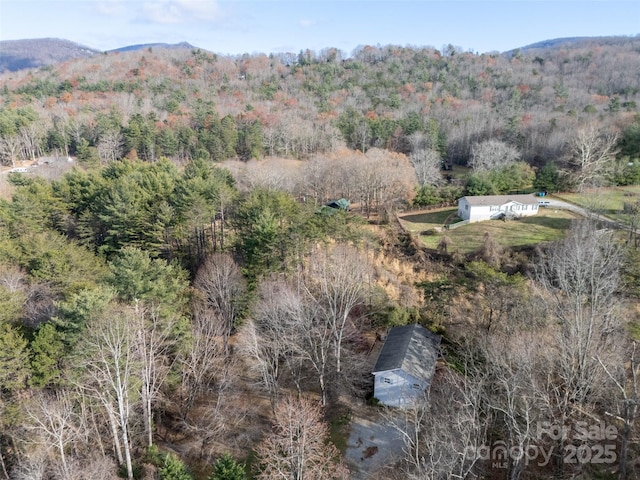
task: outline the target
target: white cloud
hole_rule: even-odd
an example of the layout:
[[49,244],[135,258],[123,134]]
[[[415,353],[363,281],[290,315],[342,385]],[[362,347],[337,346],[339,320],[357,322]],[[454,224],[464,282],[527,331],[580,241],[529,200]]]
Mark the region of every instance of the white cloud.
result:
[[169,2],[146,2],[142,7],[142,17],[147,21],[153,23],[173,24],[180,23],[184,21],[183,15],[179,8]]
[[183,9],[200,19],[209,20],[214,20],[220,17],[221,13],[218,3],[214,0],[175,0],[177,4],[181,5]]
[[301,19],[299,22],[300,26],[306,28],[315,25],[316,22],[312,20],[306,19]]
[[99,14],[109,16],[119,16],[125,13],[127,5],[125,1],[121,0],[102,0],[96,3],[96,8]]
[[145,20],[157,23],[174,24],[190,22],[197,22],[218,20],[222,15],[217,1],[213,0],[156,0],[143,2],[141,13]]

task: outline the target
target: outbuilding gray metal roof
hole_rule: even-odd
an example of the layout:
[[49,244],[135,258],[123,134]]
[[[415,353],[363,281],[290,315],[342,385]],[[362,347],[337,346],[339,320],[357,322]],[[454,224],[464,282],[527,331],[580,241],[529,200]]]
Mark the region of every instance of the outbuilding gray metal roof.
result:
[[440,335],[435,334],[418,324],[413,324],[399,327],[395,327],[390,330],[376,362],[373,372],[374,374],[392,370],[400,369],[418,379],[430,380],[433,374],[441,340]]

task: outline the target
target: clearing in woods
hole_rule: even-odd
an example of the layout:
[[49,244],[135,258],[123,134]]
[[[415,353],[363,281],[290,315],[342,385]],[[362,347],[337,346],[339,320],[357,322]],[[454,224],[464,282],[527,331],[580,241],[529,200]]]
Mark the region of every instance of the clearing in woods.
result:
[[447,208],[430,211],[411,213],[400,216],[401,223],[409,232],[419,235],[427,248],[436,249],[444,236],[449,237],[448,252],[457,250],[463,253],[470,253],[480,248],[487,233],[500,245],[505,248],[527,246],[562,239],[572,220],[578,218],[576,214],[565,210],[541,209],[538,215],[512,220],[492,220],[467,224],[460,227],[447,230],[443,228],[446,220],[456,216],[457,208]]

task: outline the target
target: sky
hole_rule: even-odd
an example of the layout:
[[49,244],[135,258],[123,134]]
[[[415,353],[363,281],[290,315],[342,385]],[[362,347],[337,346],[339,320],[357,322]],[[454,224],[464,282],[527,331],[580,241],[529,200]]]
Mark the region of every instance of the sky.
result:
[[61,38],[102,51],[138,44],[187,42],[194,46],[219,54],[294,53],[307,49],[317,52],[330,47],[339,49],[348,56],[358,47],[366,45],[391,45],[441,48],[449,44],[474,53],[503,52],[544,40],[578,36],[640,35],[640,0],[367,0],[18,0],[0,0],[0,40],[43,38]]

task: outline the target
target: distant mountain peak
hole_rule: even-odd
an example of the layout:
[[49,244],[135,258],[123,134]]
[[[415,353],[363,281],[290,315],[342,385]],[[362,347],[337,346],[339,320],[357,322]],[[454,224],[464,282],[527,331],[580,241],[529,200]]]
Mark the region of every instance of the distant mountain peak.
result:
[[[41,38],[36,39],[8,40],[0,41],[0,72],[15,71],[32,68],[39,68],[73,59],[90,57],[103,52],[68,40],[53,38]],[[108,51],[111,52],[126,52],[143,50],[151,48],[164,49],[193,49],[198,48],[184,41],[176,44],[162,43],[151,43],[126,46]]]
[[39,68],[44,66],[56,64],[71,59],[89,57],[99,53],[98,50],[67,40],[54,38],[42,38],[38,39],[8,40],[0,41],[0,73],[7,71],[15,71],[30,68]]
[[174,44],[162,43],[155,43],[139,44],[122,47],[116,49],[110,50],[108,52],[125,52],[143,50],[151,48],[178,49],[192,49],[197,48],[187,42],[182,42]]
[[571,47],[574,48],[583,46],[585,47],[599,45],[614,45],[628,42],[631,39],[635,36],[580,36],[578,37],[566,37],[544,40],[515,49],[505,53],[512,53],[516,51],[539,50],[550,49],[567,48]]

